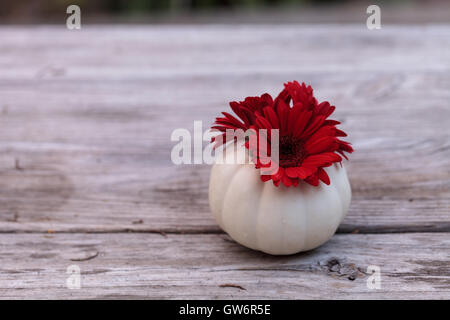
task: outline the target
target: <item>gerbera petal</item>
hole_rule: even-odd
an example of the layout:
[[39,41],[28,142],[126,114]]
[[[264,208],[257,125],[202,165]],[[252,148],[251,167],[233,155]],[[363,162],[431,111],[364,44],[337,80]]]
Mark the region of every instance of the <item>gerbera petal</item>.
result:
[[325,101],[318,105],[317,108],[318,114],[322,115],[326,118],[332,114],[335,110],[335,106],[331,106],[329,102]]
[[348,158],[344,153],[342,150],[338,149],[337,152],[343,156],[341,157],[344,157],[347,161],[348,159]]
[[318,116],[312,120],[305,130],[301,136],[303,138],[307,137],[312,134],[324,124],[325,118],[324,116]]
[[222,113],[226,118],[229,121],[235,125],[236,125],[236,127],[244,129],[246,128],[245,124],[241,122],[232,115],[226,112],[222,112]]
[[346,137],[347,135],[346,133],[341,130],[340,130],[336,128],[335,135],[335,136],[339,137],[337,136],[342,137]]
[[341,124],[341,122],[335,120],[331,120],[327,119],[326,121],[325,119],[324,125],[335,125],[333,126]]
[[308,138],[308,141],[319,139],[328,136],[332,137],[336,136],[336,131],[337,129],[333,126],[332,126],[326,125],[328,126],[323,126],[318,129],[315,133]]
[[330,184],[330,180],[328,175],[324,169],[323,168],[319,168],[317,174],[319,179],[323,182],[328,185]]
[[304,166],[300,167],[290,167],[285,169],[285,174],[292,178],[298,178],[303,179],[307,177],[313,173],[317,170],[317,167],[311,166],[309,167]]
[[351,143],[345,142],[347,141],[338,140],[339,146],[340,149],[349,153],[352,153],[354,151],[350,144]]
[[304,131],[306,125],[310,119],[312,115],[312,112],[310,111],[303,111],[298,117],[298,119],[295,125],[294,132],[293,131],[294,136],[299,137],[301,136]]
[[243,107],[240,106],[239,103],[235,102],[230,102],[230,106],[231,108],[238,117],[244,121],[245,125],[247,125],[247,126],[251,124],[250,119],[249,120],[245,112],[243,112]]
[[292,181],[291,181],[290,177],[286,176],[288,175],[283,175],[282,180],[283,184],[287,187],[290,187],[292,185]]
[[285,169],[285,171],[286,175],[292,178],[297,178],[298,176],[298,167],[289,167]]
[[305,179],[305,181],[311,185],[316,186],[320,185],[319,184],[319,180],[317,176],[317,175],[313,174],[315,175],[312,175]]
[[267,105],[273,105],[273,99],[271,95],[267,93],[266,93],[262,95],[261,96],[261,100]]
[[337,150],[339,145],[338,144],[335,137],[332,137],[327,136],[314,140],[309,140],[305,145],[305,150],[306,150],[308,154],[314,154],[321,153],[325,151],[333,151]]
[[257,115],[256,119],[256,123],[259,127],[259,129],[272,129],[272,127],[269,121],[263,117],[259,115]]
[[279,120],[273,108],[271,107],[265,107],[263,110],[265,116],[269,121],[271,124],[272,128],[277,129],[279,128]]
[[288,123],[287,133],[289,134],[293,134],[297,120],[299,117],[302,111],[302,105],[301,103],[297,103],[290,109]]
[[342,158],[337,154],[333,152],[329,152],[325,153],[319,154],[309,156],[303,161],[302,166],[309,167],[313,166],[317,167],[321,167],[330,163],[343,161],[342,160]]
[[287,132],[287,128],[289,116],[289,112],[290,110],[289,108],[283,100],[277,100],[276,109],[276,113],[277,111],[280,127],[280,134],[283,135]]
[[277,172],[277,173],[272,176],[273,179],[279,181],[277,180],[281,180],[284,174],[284,168],[280,167],[279,168]]

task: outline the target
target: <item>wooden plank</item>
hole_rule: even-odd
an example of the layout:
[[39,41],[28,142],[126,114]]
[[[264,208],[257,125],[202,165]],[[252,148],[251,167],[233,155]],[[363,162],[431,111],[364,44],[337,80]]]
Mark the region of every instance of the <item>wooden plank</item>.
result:
[[336,114],[357,150],[347,165],[353,189],[353,200],[350,211],[339,232],[363,232],[450,231],[450,125],[450,90],[450,26],[399,27],[387,26],[380,32],[370,32],[362,26],[193,26],[163,27],[104,26],[83,28],[82,32],[70,32],[58,27],[1,27],[0,33],[0,232],[120,232],[129,230],[151,232],[218,233],[219,229],[210,217],[207,199],[209,166],[175,166],[170,162],[171,132],[180,127],[192,128],[194,120],[202,120],[206,126],[222,111],[227,109],[227,102],[267,91],[275,95],[285,80],[297,79],[312,82],[320,99],[330,99],[338,108]]
[[[271,256],[244,248],[223,235],[175,235],[129,234],[40,234],[0,235],[0,254],[2,261],[0,272],[0,299],[44,298],[73,299],[82,298],[131,298],[144,299],[157,298],[198,299],[202,298],[225,299],[281,299],[288,298],[341,299],[345,298],[402,299],[450,298],[450,234],[408,233],[404,234],[370,235],[336,235],[324,246],[307,253],[281,257]],[[81,290],[66,288],[67,267],[75,264],[81,268]],[[367,287],[368,265],[380,266],[381,270],[381,289],[371,289]],[[238,285],[245,289],[223,285]]]

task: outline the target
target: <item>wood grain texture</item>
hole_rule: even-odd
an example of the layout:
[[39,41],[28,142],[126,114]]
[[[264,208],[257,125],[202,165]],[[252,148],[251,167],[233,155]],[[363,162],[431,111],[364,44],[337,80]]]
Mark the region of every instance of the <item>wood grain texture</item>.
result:
[[[221,26],[85,26],[77,33],[58,27],[0,27],[0,210],[0,298],[291,298],[395,298],[450,298],[450,26],[385,26],[379,31],[368,31],[364,25]],[[335,114],[356,150],[347,166],[354,196],[348,215],[331,242],[314,251],[289,257],[274,257],[248,250],[234,243],[216,225],[209,212],[207,193],[210,166],[206,165],[173,165],[170,160],[172,130],[179,128],[192,129],[194,120],[202,120],[206,128],[230,101],[265,92],[276,94],[285,82],[294,79],[311,83],[319,100],[329,100],[338,107]],[[70,290],[65,287],[66,269],[71,264],[80,265],[82,272],[82,290]],[[367,265],[379,265],[382,272],[382,290],[370,290],[366,288]]]
[[176,127],[192,129],[194,120],[202,120],[206,128],[221,111],[228,109],[227,102],[267,91],[275,95],[285,81],[295,79],[312,83],[320,99],[330,100],[337,106],[336,117],[357,149],[348,165],[353,192],[351,210],[338,232],[421,232],[450,231],[450,105],[450,28],[445,26],[423,26],[385,27],[381,32],[370,32],[362,26],[159,26],[149,27],[117,26],[86,27],[80,32],[71,32],[58,27],[1,27],[0,35],[0,232],[44,232],[50,229],[59,232],[95,232],[148,231],[217,233],[219,229],[210,217],[207,196],[209,166],[175,166],[170,162],[171,133]]
[[[120,298],[129,299],[170,298],[189,299],[282,299],[286,298],[343,299],[372,299],[450,298],[450,237],[449,233],[441,234],[405,234],[369,235],[337,235],[317,250],[292,256],[276,257],[250,250],[238,245],[224,235],[190,235],[106,234],[67,234],[45,235],[38,234],[0,235],[0,254],[2,261],[0,272],[0,298],[55,298],[74,299],[85,298],[108,299]],[[81,290],[66,288],[67,266],[76,265],[81,268]],[[381,267],[381,289],[370,289],[367,286],[369,264]]]

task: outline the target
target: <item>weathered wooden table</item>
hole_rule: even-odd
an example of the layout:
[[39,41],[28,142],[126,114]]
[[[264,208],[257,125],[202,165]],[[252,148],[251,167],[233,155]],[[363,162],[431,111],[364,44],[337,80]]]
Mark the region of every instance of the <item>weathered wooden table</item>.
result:
[[[111,26],[85,27],[80,31],[68,31],[63,26],[43,27],[1,27],[0,32],[0,298],[364,298],[450,298],[450,26],[385,26],[379,31],[370,31],[362,24],[350,26]],[[227,106],[228,101],[266,92],[276,95],[284,82],[294,79],[311,83],[319,99],[331,100],[337,107],[335,117],[342,122],[356,150],[347,166],[353,190],[353,198],[349,214],[335,236],[326,245],[307,253],[281,257],[274,257],[240,247],[221,231],[210,216],[207,197],[209,169],[207,165],[172,165],[170,133],[177,128],[193,129],[193,120],[202,120],[206,126]],[[81,289],[69,289],[67,267],[76,265],[81,270]],[[380,266],[381,289],[369,289],[367,266]]]

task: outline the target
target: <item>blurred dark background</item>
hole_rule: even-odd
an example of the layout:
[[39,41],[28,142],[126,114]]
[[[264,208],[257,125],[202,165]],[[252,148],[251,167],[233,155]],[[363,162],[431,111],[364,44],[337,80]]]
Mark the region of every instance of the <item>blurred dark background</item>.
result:
[[358,22],[365,18],[365,8],[371,4],[378,4],[382,9],[383,21],[389,23],[450,23],[450,0],[393,0],[389,1],[321,0],[19,0],[0,0],[0,24],[59,23],[65,19],[67,6],[74,4],[81,6],[83,23],[105,23],[112,22],[135,23],[229,23],[237,22],[242,23],[323,23]]

